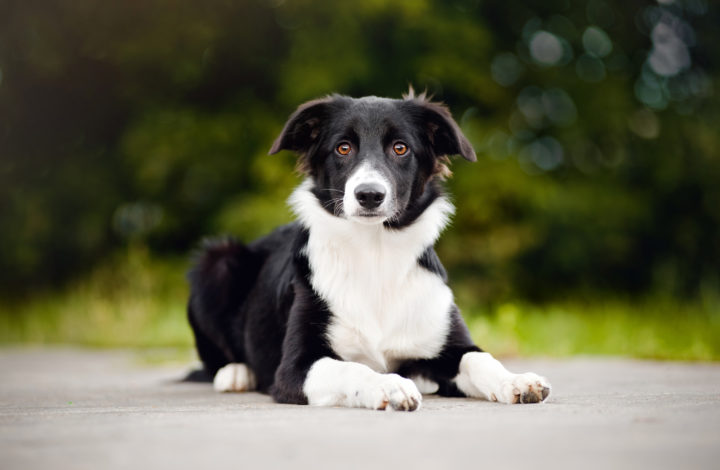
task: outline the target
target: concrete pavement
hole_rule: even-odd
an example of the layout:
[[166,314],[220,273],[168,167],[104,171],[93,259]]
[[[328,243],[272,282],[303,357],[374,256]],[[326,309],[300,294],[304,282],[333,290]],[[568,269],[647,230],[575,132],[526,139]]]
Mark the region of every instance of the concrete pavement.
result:
[[349,409],[326,409],[276,404],[263,394],[214,394],[209,384],[177,383],[190,366],[139,366],[132,353],[67,349],[0,349],[0,469],[161,469],[250,468],[371,469],[518,468],[720,468],[720,365],[653,362],[612,359],[530,360],[504,360],[510,371],[533,371],[548,377],[555,389],[548,403],[536,405],[503,405],[474,400],[425,397],[421,411],[407,413]]

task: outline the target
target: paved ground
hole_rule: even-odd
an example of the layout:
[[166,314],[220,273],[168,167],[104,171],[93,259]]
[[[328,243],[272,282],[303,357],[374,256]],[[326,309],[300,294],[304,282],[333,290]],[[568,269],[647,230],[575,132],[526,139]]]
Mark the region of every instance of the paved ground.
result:
[[189,367],[139,366],[131,353],[70,350],[5,350],[0,350],[0,466],[3,470],[164,468],[181,469],[308,468],[312,469],[381,468],[413,469],[482,468],[720,468],[720,365],[666,363],[603,359],[505,361],[511,370],[532,370],[547,376],[555,388],[549,403],[537,405],[504,405],[472,400],[426,397],[421,410],[411,413],[316,408],[275,404],[261,394],[216,395],[207,384],[175,383]]

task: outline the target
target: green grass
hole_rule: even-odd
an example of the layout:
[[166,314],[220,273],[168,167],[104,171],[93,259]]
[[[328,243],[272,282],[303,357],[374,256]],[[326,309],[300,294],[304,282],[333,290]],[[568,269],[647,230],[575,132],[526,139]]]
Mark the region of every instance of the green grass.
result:
[[575,355],[609,355],[641,358],[683,360],[720,360],[720,312],[716,309],[694,302],[684,304],[674,300],[650,300],[632,302],[613,300],[586,302],[573,301],[542,306],[536,306],[519,303],[506,303],[492,310],[466,316],[473,336],[484,349],[503,356],[532,356],[537,355],[561,357]]
[[184,313],[188,292],[185,276],[188,266],[187,260],[158,260],[150,258],[146,250],[140,247],[129,249],[126,255],[113,259],[83,280],[76,282],[63,291],[39,293],[22,301],[0,302],[0,343],[51,344],[75,344],[98,347],[149,347],[180,348],[192,346],[192,335]]
[[[479,307],[462,283],[458,283],[459,302],[475,340],[485,349],[499,356],[538,356],[603,355],[676,360],[720,360],[720,299],[716,296],[684,302],[671,298],[654,297],[643,300],[598,299],[565,301],[542,305],[535,305],[522,302],[509,302],[489,307]],[[185,259],[160,260],[152,258],[140,247],[136,247],[60,292],[39,293],[20,301],[0,301],[0,344],[71,344],[96,347],[160,348],[160,353],[144,355],[142,361],[164,361],[168,358],[192,357],[185,352],[192,347],[193,338],[184,313],[188,290],[184,276],[188,266]]]

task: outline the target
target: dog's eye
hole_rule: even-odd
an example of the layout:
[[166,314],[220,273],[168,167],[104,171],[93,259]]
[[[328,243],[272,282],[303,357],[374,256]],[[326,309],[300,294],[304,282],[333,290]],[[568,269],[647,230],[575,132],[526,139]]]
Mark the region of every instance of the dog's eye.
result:
[[342,142],[336,147],[336,151],[339,155],[346,156],[351,152],[352,148],[350,144],[346,142]]
[[396,155],[401,156],[405,155],[408,151],[408,146],[403,142],[397,142],[393,144],[393,150]]

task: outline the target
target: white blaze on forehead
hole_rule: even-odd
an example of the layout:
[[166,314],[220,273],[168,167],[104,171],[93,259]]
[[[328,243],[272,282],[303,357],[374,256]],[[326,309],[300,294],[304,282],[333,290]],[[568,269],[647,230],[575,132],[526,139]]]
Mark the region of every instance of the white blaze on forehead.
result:
[[355,196],[355,191],[357,187],[363,184],[379,184],[385,191],[386,197],[382,204],[377,208],[378,212],[391,215],[394,203],[394,192],[389,181],[379,172],[368,163],[365,163],[358,167],[346,182],[343,200],[343,205],[346,215],[352,216],[357,214],[361,207]]

